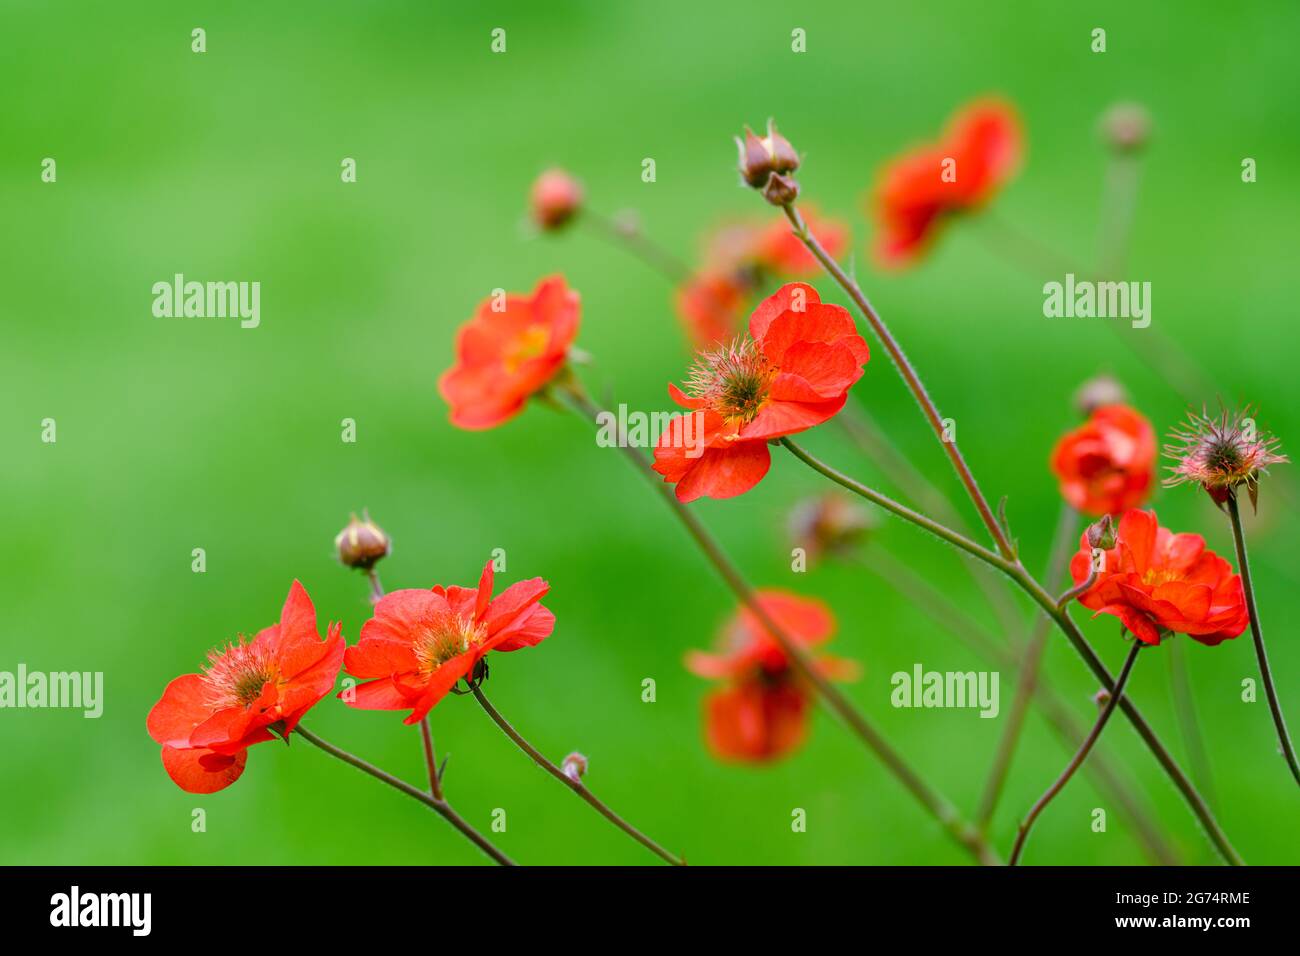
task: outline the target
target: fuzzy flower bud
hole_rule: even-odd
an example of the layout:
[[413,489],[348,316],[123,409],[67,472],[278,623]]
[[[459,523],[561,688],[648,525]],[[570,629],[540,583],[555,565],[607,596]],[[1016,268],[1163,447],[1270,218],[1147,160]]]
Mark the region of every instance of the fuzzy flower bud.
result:
[[370,519],[369,514],[363,511],[363,518],[359,519],[352,513],[349,523],[335,538],[335,545],[339,559],[345,565],[352,568],[368,570],[391,552],[391,540],[386,533]]
[[1107,373],[1102,373],[1084,382],[1074,394],[1074,406],[1085,417],[1090,416],[1096,409],[1107,406],[1126,404],[1129,400],[1127,391],[1117,379]]
[[766,137],[759,137],[746,125],[743,140],[736,138],[739,155],[739,168],[744,181],[753,188],[763,188],[773,173],[781,174],[793,172],[799,165],[798,156],[791,144],[777,132],[774,122],[769,118]]
[[1116,533],[1111,516],[1107,513],[1099,520],[1088,527],[1086,534],[1090,547],[1107,551],[1116,547]]
[[567,777],[575,782],[579,782],[588,769],[588,759],[579,752],[572,752],[565,757],[562,763],[562,770]]
[[1171,442],[1165,446],[1165,454],[1174,461],[1166,487],[1187,483],[1201,484],[1217,505],[1222,505],[1244,485],[1254,506],[1257,500],[1259,478],[1267,474],[1268,465],[1289,462],[1286,456],[1278,453],[1278,439],[1257,429],[1251,407],[1236,412],[1223,411],[1216,419],[1205,413],[1190,415],[1186,423],[1170,435]]
[[795,545],[804,549],[810,563],[825,555],[846,556],[863,544],[875,522],[870,514],[839,493],[832,492],[800,503],[791,514],[789,522],[790,535]]
[[530,199],[530,210],[533,221],[543,231],[557,230],[567,224],[580,210],[584,195],[581,184],[566,171],[556,168],[543,172],[533,184]]
[[1118,103],[1108,109],[1102,116],[1100,127],[1103,138],[1112,149],[1122,153],[1137,152],[1144,147],[1149,137],[1151,128],[1150,116],[1144,107],[1135,103]]

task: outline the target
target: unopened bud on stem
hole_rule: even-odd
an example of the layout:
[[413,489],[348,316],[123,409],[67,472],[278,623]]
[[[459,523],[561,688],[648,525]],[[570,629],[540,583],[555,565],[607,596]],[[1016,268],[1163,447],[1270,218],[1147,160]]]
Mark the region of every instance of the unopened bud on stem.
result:
[[572,752],[565,757],[562,763],[562,770],[567,777],[576,783],[580,782],[588,767],[588,759],[579,752]]
[[353,513],[348,524],[335,538],[335,545],[340,561],[348,567],[365,570],[369,570],[380,560],[391,552],[391,540],[383,530],[371,520],[367,512],[363,512],[361,520]]

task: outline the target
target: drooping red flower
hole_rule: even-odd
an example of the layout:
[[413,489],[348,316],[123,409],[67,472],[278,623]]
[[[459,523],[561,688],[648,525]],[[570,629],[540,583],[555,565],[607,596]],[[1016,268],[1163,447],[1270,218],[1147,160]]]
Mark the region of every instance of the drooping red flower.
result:
[[[700,350],[731,342],[741,331],[748,301],[771,278],[794,279],[817,273],[822,267],[793,234],[789,222],[782,213],[764,227],[750,222],[729,222],[710,233],[705,243],[702,269],[675,290],[675,305],[693,345]],[[802,211],[806,224],[832,257],[838,258],[848,245],[848,227],[840,221],[823,217],[810,205]]]
[[877,260],[885,267],[902,267],[919,257],[949,215],[973,209],[985,204],[1015,170],[1021,155],[1021,134],[1018,116],[1008,104],[993,100],[983,100],[968,105],[955,116],[941,141],[912,150],[885,165],[880,174],[872,196],[872,211],[878,227],[874,250]]
[[211,652],[203,673],[185,674],[171,681],[147,717],[148,734],[162,746],[162,762],[171,779],[185,791],[209,794],[229,786],[242,775],[250,745],[275,739],[272,730],[287,738],[304,714],[333,688],[345,651],[339,623],[330,623],[325,641],[318,636],[314,606],[302,585],[294,580],[284,605],[279,623],[260,631],[250,643],[242,640]]
[[[1242,634],[1249,622],[1241,580],[1226,560],[1206,549],[1204,538],[1195,534],[1175,534],[1159,525],[1154,511],[1128,510],[1119,521],[1114,548],[1104,551],[1104,565],[1093,585],[1078,598],[1082,604],[1098,613],[1116,616],[1140,641],[1157,645],[1165,632],[1183,633],[1204,644],[1213,645]],[[1085,533],[1069,568],[1076,585],[1086,582],[1092,570],[1092,548]]]
[[542,388],[565,366],[569,349],[578,331],[580,308],[578,293],[568,288],[562,275],[541,280],[531,295],[513,294],[485,299],[474,316],[458,332],[455,364],[439,379],[439,392],[450,407],[450,420],[455,426],[474,430],[492,428],[510,419],[522,409],[527,399]]
[[539,603],[550,587],[541,577],[515,583],[494,599],[492,595],[494,575],[490,559],[484,568],[477,588],[435,586],[430,589],[404,589],[390,592],[376,604],[373,617],[363,625],[359,642],[348,648],[343,662],[348,674],[366,681],[338,694],[349,705],[360,709],[411,710],[404,723],[417,724],[461,679],[471,677],[476,665],[490,651],[512,651],[537,645],[553,631],[555,616]]
[[1057,444],[1050,458],[1051,470],[1059,481],[1062,495],[1073,508],[1088,515],[1116,515],[1145,503],[1154,484],[1156,457],[1155,433],[1149,421],[1137,411],[1126,405],[1110,405],[1095,409],[1084,424],[1064,435]]
[[[745,493],[762,479],[771,465],[767,442],[806,430],[829,419],[845,405],[849,388],[860,378],[870,354],[866,342],[858,335],[851,315],[842,307],[821,302],[816,290],[803,283],[790,283],[762,302],[751,315],[748,335],[729,346],[700,354],[685,391],[670,383],[669,394],[680,405],[696,414],[675,417],[655,448],[653,469],[675,484],[678,500],[690,501],[700,497],[726,498]],[[692,426],[704,436],[689,434]]]
[[[750,610],[742,607],[723,628],[720,653],[689,652],[685,666],[699,676],[724,683],[707,696],[704,704],[706,739],[712,751],[722,759],[747,762],[764,762],[777,759],[797,747],[805,739],[811,692],[775,638]],[[825,643],[835,631],[835,619],[823,603],[778,590],[763,590],[755,595],[761,607],[791,639],[808,648]],[[816,662],[823,675],[839,679],[853,679],[859,670],[854,662],[822,656]]]
[[565,170],[554,168],[543,172],[534,183],[530,195],[530,214],[535,224],[544,231],[556,230],[568,223],[580,210],[583,199],[583,190],[581,184]]

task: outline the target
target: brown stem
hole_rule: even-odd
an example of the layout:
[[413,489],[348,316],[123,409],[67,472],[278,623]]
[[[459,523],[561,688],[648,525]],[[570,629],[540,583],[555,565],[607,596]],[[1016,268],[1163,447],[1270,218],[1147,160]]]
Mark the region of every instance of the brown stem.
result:
[[684,860],[674,855],[619,816],[593,794],[582,782],[571,777],[544,756],[520,734],[488,700],[478,684],[471,684],[473,695],[488,715],[511,740],[540,767],[563,783],[614,825],[661,858],[672,865],[682,866],[686,865]]
[[431,794],[434,798],[439,800],[443,799],[443,794],[440,775],[438,770],[435,747],[429,720],[427,715],[420,723],[424,753]]
[[1054,797],[1059,794],[1082,764],[1097,741],[1121,697],[1138,654],[1144,644],[1134,637],[1132,645],[1113,690],[1093,728],[1060,776],[1036,802],[1021,825],[1009,861],[1009,866],[1017,865],[1031,828],[1038,817]]
[[1215,803],[1215,797],[1210,763],[1197,717],[1196,706],[1189,680],[1187,660],[1185,654],[1186,642],[1174,640],[1169,642],[1169,664],[1173,701],[1185,747],[1187,751],[1193,779],[1211,802]]
[[[1050,618],[1039,617],[1023,654],[1013,703],[988,776],[975,817],[977,826],[986,831],[991,821],[1016,749],[1037,681],[1051,622]],[[1046,579],[1050,582],[1059,580],[1063,575],[1077,525],[1077,513],[1068,504],[1063,504],[1051,546]]]
[[[682,523],[699,548],[736,596],[755,616],[781,647],[793,666],[810,685],[821,699],[882,762],[914,797],[940,822],[951,837],[975,856],[981,864],[991,865],[1000,862],[987,843],[960,815],[954,806],[930,788],[854,706],[820,671],[805,649],[790,637],[757,600],[751,587],[695,515],[649,467],[641,453],[630,444],[621,429],[616,445],[638,472],[643,475]],[[576,379],[570,377],[563,381],[562,393],[580,415],[595,423],[602,411],[593,404]]]
[[1014,558],[1014,550],[1001,526],[995,517],[959,449],[955,437],[946,438],[944,422],[919,377],[889,330],[856,282],[849,277],[809,231],[801,215],[792,203],[783,207],[796,235],[855,302],[888,352],[943,448],[980,515],[982,521],[995,542],[999,553],[1006,558]]
[[[879,577],[923,612],[948,629],[969,647],[1000,666],[1011,670],[1024,665],[1011,650],[986,633],[940,590],[878,547],[859,557],[856,562]],[[1126,818],[1132,820],[1145,850],[1154,862],[1164,865],[1176,865],[1178,860],[1140,800],[1099,751],[1089,760],[1084,769],[1121,809]],[[1057,692],[1041,675],[1033,684],[1034,695],[1045,718],[1061,743],[1072,750],[1085,732]],[[1040,618],[1043,634],[1048,633],[1049,618]]]
[[1228,495],[1227,504],[1242,584],[1257,658],[1279,741],[1289,767],[1296,782],[1300,785],[1300,766],[1288,732],[1268,661],[1247,554],[1245,538],[1236,495],[1232,493]]
[[307,730],[300,723],[294,731],[320,749],[419,801],[437,812],[497,863],[506,866],[515,866],[512,860],[494,846],[456,813],[446,801],[434,797],[396,777],[331,744]]

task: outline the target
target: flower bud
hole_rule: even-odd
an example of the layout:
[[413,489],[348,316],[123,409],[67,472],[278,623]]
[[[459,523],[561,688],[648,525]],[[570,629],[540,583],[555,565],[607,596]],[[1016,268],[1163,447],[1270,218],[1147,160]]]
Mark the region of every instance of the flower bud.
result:
[[588,759],[579,752],[572,752],[565,757],[562,763],[562,770],[567,777],[575,782],[580,782],[588,767]]
[[1088,417],[1098,408],[1107,406],[1127,403],[1128,399],[1127,391],[1117,379],[1106,373],[1102,373],[1084,382],[1074,394],[1074,406],[1084,417]]
[[1101,688],[1092,697],[1093,703],[1100,709],[1104,708],[1108,703],[1111,696],[1110,691],[1105,688]]
[[367,512],[363,512],[362,520],[352,513],[349,523],[335,538],[335,545],[339,559],[345,565],[352,568],[368,570],[391,552],[391,540],[385,532],[371,520]]
[[1111,148],[1122,153],[1137,152],[1145,146],[1150,134],[1151,124],[1149,114],[1142,105],[1134,103],[1118,103],[1109,108],[1102,116],[1100,128],[1104,139]]
[[763,195],[767,202],[774,206],[781,207],[789,205],[797,199],[799,192],[798,183],[792,178],[774,172],[769,178],[767,185],[763,191]]
[[537,226],[545,231],[557,230],[566,224],[579,212],[584,196],[581,184],[564,170],[556,168],[543,172],[533,184],[530,200],[531,215]]
[[1110,550],[1116,546],[1116,531],[1111,517],[1108,513],[1087,528],[1087,540],[1093,549]]
[[830,492],[819,497],[800,503],[791,514],[789,525],[791,537],[795,545],[803,549],[811,564],[824,555],[841,557],[848,556],[864,542],[875,523],[870,513],[837,492]]
[[746,125],[743,140],[736,138],[739,154],[739,168],[745,182],[756,189],[764,187],[773,173],[782,174],[792,172],[800,166],[798,156],[791,144],[777,132],[774,122],[768,119],[767,136],[760,138]]

